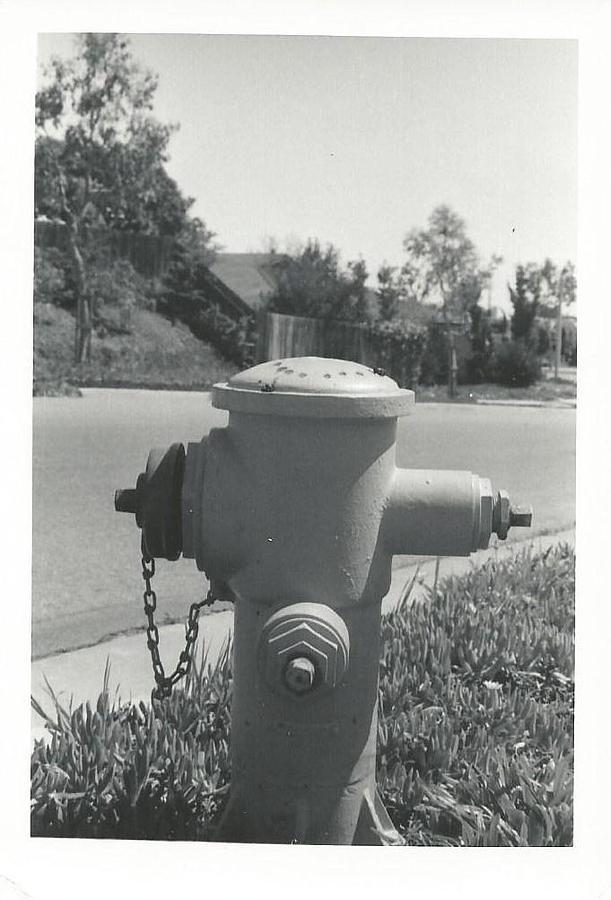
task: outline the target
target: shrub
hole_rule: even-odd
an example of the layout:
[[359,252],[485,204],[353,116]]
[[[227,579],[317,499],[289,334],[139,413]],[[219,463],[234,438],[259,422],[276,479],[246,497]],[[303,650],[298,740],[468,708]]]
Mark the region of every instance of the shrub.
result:
[[171,320],[173,324],[178,320],[186,324],[196,337],[211,344],[227,361],[232,362],[243,368],[254,364],[255,328],[255,316],[243,316],[237,321],[227,316],[211,305],[199,291],[194,290],[188,293],[171,292],[166,291],[158,301],[157,311]]
[[[574,642],[574,552],[565,544],[540,555],[525,551],[513,560],[493,560],[459,578],[449,578],[411,604],[408,599],[382,622],[377,781],[393,822],[410,844],[456,846],[568,846],[572,840]],[[201,663],[169,700],[131,705],[110,701],[107,675],[95,710],[86,705],[66,711],[54,697],[55,714],[46,721],[52,734],[49,746],[38,740],[31,757],[31,833],[38,836],[208,839],[226,800],[230,778],[229,760],[231,681],[230,658],[226,652],[212,671]]]
[[511,340],[500,343],[495,350],[492,362],[492,371],[494,379],[497,383],[511,387],[527,387],[533,384],[541,378],[541,363],[534,348],[525,342],[516,340]]
[[[403,388],[415,388],[420,380],[423,356],[426,344],[426,332],[420,327],[408,327],[402,322],[385,322],[379,321],[369,325],[362,326],[367,332],[375,360],[377,366],[385,370]],[[327,331],[332,333],[332,325]]]
[[447,383],[449,374],[449,339],[447,331],[441,323],[431,322],[427,324],[426,341],[421,364],[421,374],[420,379],[421,383],[429,385]]
[[470,325],[470,337],[471,351],[465,362],[465,372],[467,383],[478,384],[489,380],[494,349],[494,344],[490,316],[478,303],[474,303],[469,307]]
[[87,281],[87,289],[93,299],[93,315],[96,329],[101,336],[107,333],[132,333],[132,317],[135,309],[152,309],[155,305],[155,296],[154,279],[146,278],[138,273],[128,259],[112,259],[106,251],[98,248],[89,250],[86,261]]
[[253,316],[242,316],[238,322],[232,319],[203,302],[192,315],[188,324],[195,336],[210,343],[228,360],[244,368],[251,366],[254,362],[254,335],[255,321]]
[[34,303],[52,303],[62,306],[69,306],[73,304],[73,299],[70,288],[69,280],[67,276],[69,267],[65,252],[55,247],[46,248],[34,246],[34,268],[33,295]]

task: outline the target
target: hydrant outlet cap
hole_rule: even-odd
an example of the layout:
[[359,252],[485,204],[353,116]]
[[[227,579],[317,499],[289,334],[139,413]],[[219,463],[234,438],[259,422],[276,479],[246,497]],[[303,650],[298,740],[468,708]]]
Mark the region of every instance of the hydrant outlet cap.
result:
[[401,389],[383,370],[348,361],[314,357],[301,357],[264,362],[234,376],[226,383],[214,385],[212,396],[212,406],[232,411],[257,414],[320,417],[390,418],[409,414],[414,403],[414,391]]

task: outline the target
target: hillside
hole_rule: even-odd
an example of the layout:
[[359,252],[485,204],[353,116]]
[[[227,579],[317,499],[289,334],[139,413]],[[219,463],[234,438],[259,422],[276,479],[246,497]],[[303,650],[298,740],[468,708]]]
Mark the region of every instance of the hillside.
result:
[[225,360],[208,344],[197,339],[185,325],[179,322],[173,325],[165,318],[149,310],[137,309],[132,312],[128,332],[101,327],[94,332],[91,361],[80,366],[73,364],[73,348],[75,324],[74,316],[62,308],[49,303],[35,303],[34,308],[34,394],[52,395],[77,392],[79,386],[143,387],[192,390],[209,388],[214,382],[226,380],[236,371],[236,366]]

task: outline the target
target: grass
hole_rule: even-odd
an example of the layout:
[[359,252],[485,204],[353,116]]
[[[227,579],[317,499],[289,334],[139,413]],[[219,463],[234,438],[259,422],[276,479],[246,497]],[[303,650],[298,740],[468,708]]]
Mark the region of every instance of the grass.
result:
[[416,390],[416,398],[418,402],[445,402],[474,403],[480,400],[486,400],[550,402],[560,400],[575,400],[577,393],[576,381],[567,379],[544,379],[527,388],[509,387],[492,383],[488,383],[473,385],[458,385],[456,397],[450,402],[447,385],[419,386]]
[[[441,582],[421,599],[410,601],[409,592],[399,609],[383,618],[377,782],[393,821],[409,845],[474,846],[569,846],[572,842],[574,640],[574,551],[564,544],[539,555],[527,551],[512,560],[490,561],[483,567]],[[33,708],[46,718],[51,741],[36,741],[32,755],[31,834],[42,836],[209,840],[230,788],[231,660],[227,651],[211,669],[202,658],[182,688],[167,701],[129,705],[108,694],[108,672],[95,710],[85,703],[74,710],[64,708],[49,688],[54,712],[47,714],[35,699]]]
[[77,388],[85,386],[140,387],[152,388],[205,390],[217,381],[227,380],[236,370],[236,366],[226,361],[209,345],[197,339],[183,323],[172,324],[165,318],[143,308],[132,311],[131,331],[122,333],[108,330],[94,335],[91,361],[77,366],[73,363],[74,317],[64,309],[49,303],[36,303],[34,309],[34,394],[50,396],[80,393]]

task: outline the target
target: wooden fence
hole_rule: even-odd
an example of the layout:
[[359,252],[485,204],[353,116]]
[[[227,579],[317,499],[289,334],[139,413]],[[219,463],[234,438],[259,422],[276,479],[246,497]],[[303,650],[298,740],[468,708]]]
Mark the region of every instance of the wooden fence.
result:
[[421,331],[401,336],[396,334],[386,334],[363,325],[267,312],[263,312],[258,315],[256,356],[259,363],[267,360],[307,356],[315,356],[348,360],[369,366],[383,368],[402,386],[412,386],[417,384],[425,341]]
[[[130,232],[114,231],[109,229],[89,228],[83,235],[85,242],[97,242],[101,246],[107,248],[112,259],[128,259],[136,271],[147,277],[161,277],[168,269],[174,242],[172,238],[167,236],[159,236]],[[67,226],[62,222],[35,220],[34,227],[35,244],[40,247],[55,247],[59,249],[66,249],[68,235]]]

